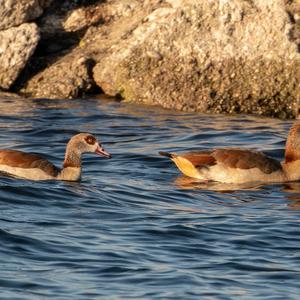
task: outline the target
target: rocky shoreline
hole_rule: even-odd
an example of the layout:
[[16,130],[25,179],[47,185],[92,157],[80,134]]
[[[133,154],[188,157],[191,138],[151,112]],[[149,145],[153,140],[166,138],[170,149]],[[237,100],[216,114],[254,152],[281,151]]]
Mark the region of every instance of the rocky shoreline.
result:
[[103,92],[110,96],[117,96],[128,101],[138,102],[186,111],[217,113],[248,113],[285,118],[293,118],[298,115],[300,100],[300,4],[291,0],[124,0],[91,1],[77,0],[63,1],[41,0],[5,0],[0,10],[0,95],[19,95],[36,98],[80,98],[87,94],[97,94]]

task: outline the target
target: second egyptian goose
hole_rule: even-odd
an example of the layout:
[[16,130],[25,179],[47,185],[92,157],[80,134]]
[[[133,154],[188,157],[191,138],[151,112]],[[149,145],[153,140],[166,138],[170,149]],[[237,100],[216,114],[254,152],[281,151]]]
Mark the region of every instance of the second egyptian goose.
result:
[[181,172],[187,176],[198,179],[202,181],[213,181],[229,183],[266,182],[283,182],[296,181],[300,180],[300,121],[296,121],[290,130],[287,138],[285,152],[285,159],[281,162],[267,156],[260,152],[245,149],[233,148],[217,149],[205,151],[191,152],[180,154],[165,152],[160,152],[161,155],[168,157],[174,162]]
[[15,150],[0,150],[0,172],[7,173],[7,174],[25,179],[36,180],[55,180],[78,181],[81,177],[81,162],[82,154],[87,152],[96,153],[104,156],[110,159],[111,155],[102,148],[100,144],[93,135],[86,133],[79,133],[71,138],[67,144],[63,165],[63,169],[59,169],[50,162],[42,157],[38,155]]

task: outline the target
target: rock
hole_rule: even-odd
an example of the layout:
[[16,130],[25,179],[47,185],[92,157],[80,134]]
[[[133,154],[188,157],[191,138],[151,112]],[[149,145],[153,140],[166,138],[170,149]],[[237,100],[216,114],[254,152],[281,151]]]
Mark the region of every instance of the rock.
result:
[[116,42],[101,58],[94,69],[94,79],[105,93],[112,96],[120,95],[127,100],[187,111],[241,113],[253,113],[265,115],[293,117],[297,113],[300,96],[300,58],[297,45],[291,38],[290,34],[293,28],[293,22],[287,12],[284,0],[265,1],[223,0],[202,1],[194,0],[169,0],[167,5],[158,7],[140,22],[138,12],[130,16],[130,23],[137,21],[136,27],[124,37]]
[[67,31],[73,32],[81,30],[90,26],[96,25],[112,19],[117,19],[121,17],[125,18],[130,17],[132,13],[140,7],[141,7],[141,2],[136,0],[124,0],[122,1],[113,1],[108,4],[103,4],[90,6],[86,7],[82,7],[75,9],[69,13],[67,17],[63,22],[63,28]]
[[94,82],[92,79],[91,72],[93,65],[93,61],[85,57],[76,58],[71,54],[58,61],[49,68],[33,77],[21,91],[23,93],[36,98],[57,98],[55,99],[74,98],[80,97],[85,93],[91,90],[94,86]]
[[2,0],[0,7],[0,30],[7,29],[11,27],[17,26],[30,21],[38,17],[42,14],[43,10],[42,8],[50,4],[50,1],[26,0]]
[[[64,19],[61,14],[59,17],[50,12],[42,22],[41,30],[49,39],[52,36],[56,38],[56,42],[63,44],[65,40],[58,38],[61,26],[65,26],[64,33],[67,29],[73,34],[88,26],[90,26],[76,47],[74,47],[68,54],[53,58],[49,53],[42,57],[34,57],[32,65],[38,65],[41,60],[45,64],[49,60],[49,66],[39,71],[31,78],[24,83],[21,92],[33,97],[44,98],[70,98],[79,97],[94,90],[96,86],[93,78],[92,69],[96,61],[100,61],[103,54],[107,53],[111,47],[135,28],[150,11],[146,10],[139,11],[139,17],[130,22],[126,19],[142,6],[141,1],[129,0],[125,0],[121,3],[117,0],[110,4],[105,3],[90,7],[83,8],[72,10]],[[78,65],[77,61],[81,61],[84,56],[84,63]],[[103,19],[104,24],[98,24],[99,19]],[[55,20],[52,29],[50,20]],[[51,42],[47,47],[53,47],[54,43]],[[91,25],[94,20],[97,25]],[[93,11],[93,18],[89,17]]]
[[33,53],[36,47],[39,40],[39,31],[35,23],[26,23],[17,27],[13,27],[6,30],[0,31],[0,88],[5,89],[9,89],[12,85],[26,64]]
[[0,90],[0,100],[5,99],[20,99],[21,97],[21,96],[15,93],[7,92],[5,92]]
[[[271,1],[261,0],[212,0],[208,1],[190,0],[98,0],[72,0],[68,1],[53,1],[41,18],[37,20],[42,37],[36,52],[14,88],[32,97],[61,98],[74,98],[98,89],[95,84],[109,96],[122,96],[127,101],[140,102],[178,110],[220,113],[250,113],[287,118],[294,117],[298,112],[298,102],[300,98],[300,59],[298,46],[300,42],[300,5],[297,1],[275,0]],[[50,4],[49,0],[40,1],[41,9]],[[0,82],[8,81],[3,74]],[[2,48],[0,39],[0,52]]]

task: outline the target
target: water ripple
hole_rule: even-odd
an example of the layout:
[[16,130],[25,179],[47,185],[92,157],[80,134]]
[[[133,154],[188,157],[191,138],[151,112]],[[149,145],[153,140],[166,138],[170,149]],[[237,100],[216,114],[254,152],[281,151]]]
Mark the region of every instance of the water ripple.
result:
[[167,160],[156,153],[161,150],[181,151],[233,146],[246,147],[265,151],[269,155],[278,159],[282,159],[286,134],[292,122],[248,116],[215,116],[176,112],[155,108],[99,100],[71,101],[41,100],[8,100],[1,102],[0,140],[3,147],[42,153],[47,158],[59,166],[63,160],[66,142],[72,135],[82,131],[91,132],[98,136],[107,150],[113,154],[113,159],[107,160],[87,154],[83,160],[83,178],[80,183],[58,182],[35,182],[0,176],[0,260],[1,264],[0,277],[1,299],[83,299],[298,299],[300,290],[300,236],[299,232],[300,202],[300,187],[299,183],[248,186],[225,186],[217,183],[203,184],[179,175],[177,169]]

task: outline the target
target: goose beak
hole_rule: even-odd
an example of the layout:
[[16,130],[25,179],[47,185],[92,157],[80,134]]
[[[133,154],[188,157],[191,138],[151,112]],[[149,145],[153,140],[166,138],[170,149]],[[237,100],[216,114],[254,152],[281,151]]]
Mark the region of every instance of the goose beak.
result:
[[110,153],[107,152],[100,146],[99,145],[95,151],[95,153],[100,154],[98,155],[102,155],[107,158],[111,158],[112,157]]

